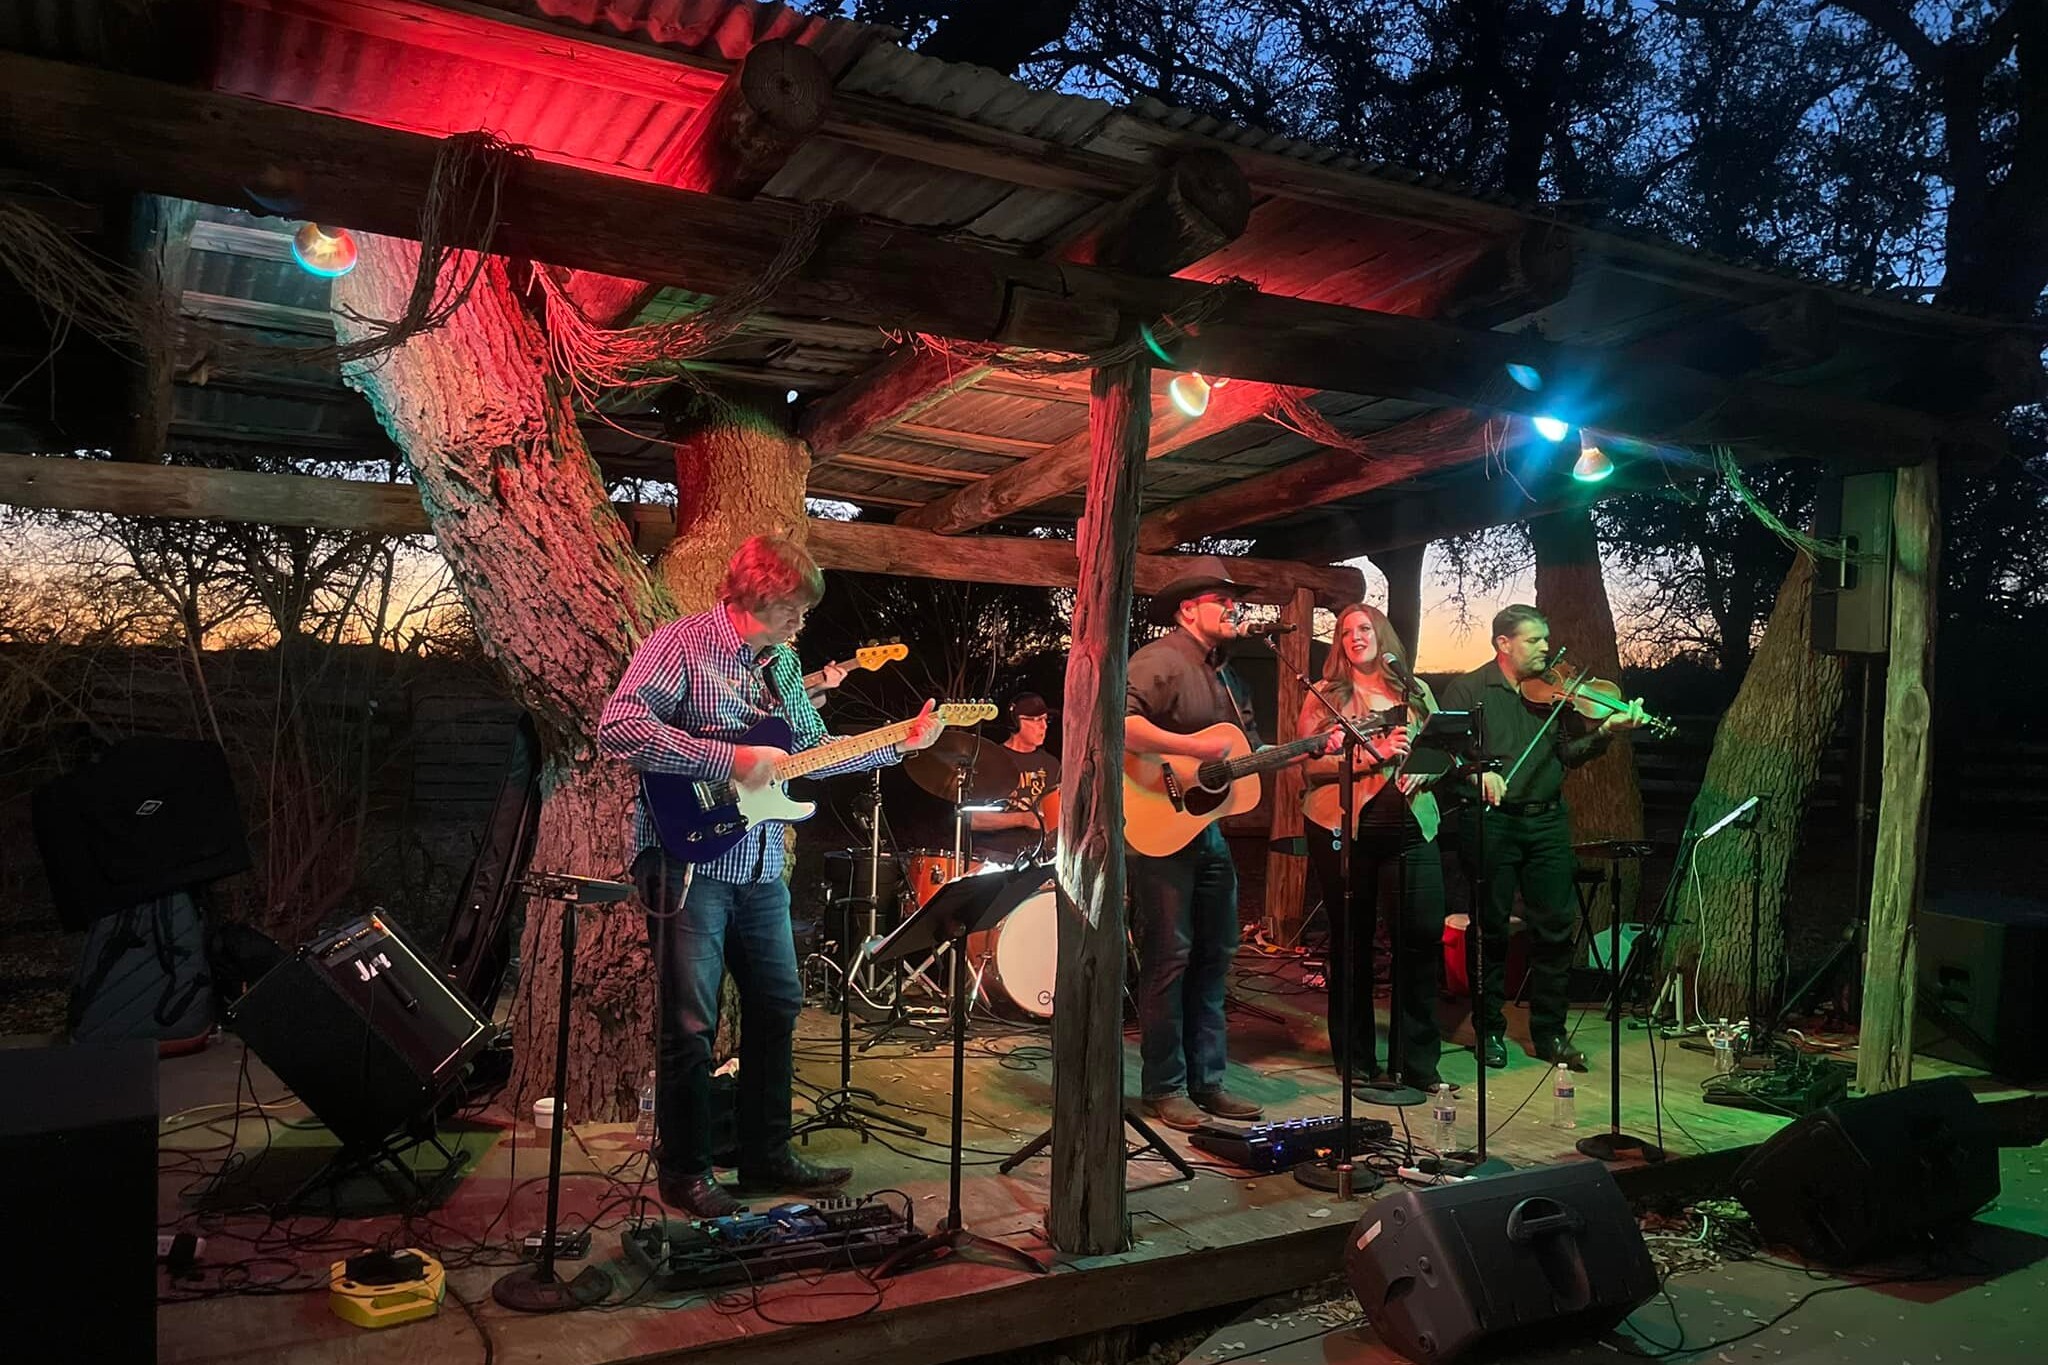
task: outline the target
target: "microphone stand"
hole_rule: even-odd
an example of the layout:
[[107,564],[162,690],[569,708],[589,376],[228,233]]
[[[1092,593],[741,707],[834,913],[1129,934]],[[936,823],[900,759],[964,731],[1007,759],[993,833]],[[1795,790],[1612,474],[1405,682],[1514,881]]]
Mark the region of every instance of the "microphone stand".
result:
[[[1353,764],[1357,745],[1369,745],[1369,737],[1285,659],[1269,634],[1259,637],[1278,662],[1336,721],[1344,734],[1339,770],[1340,828],[1338,832],[1338,907],[1330,915],[1337,951],[1330,954],[1328,975],[1338,1027],[1348,1032],[1351,1005],[1346,964],[1350,932],[1352,836],[1350,810],[1353,791]],[[1347,1198],[1379,1188],[1384,1180],[1369,1167],[1353,1164],[1352,1050],[1347,1036],[1338,1067],[1341,1091],[1339,1140],[1330,1157],[1302,1163],[1294,1168],[1294,1178],[1304,1186]]]

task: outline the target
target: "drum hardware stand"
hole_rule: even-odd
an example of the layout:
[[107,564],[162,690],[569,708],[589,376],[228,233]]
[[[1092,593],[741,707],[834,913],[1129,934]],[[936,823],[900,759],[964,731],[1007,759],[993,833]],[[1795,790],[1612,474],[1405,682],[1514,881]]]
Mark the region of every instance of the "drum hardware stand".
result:
[[869,935],[850,957],[841,979],[840,1010],[840,1070],[838,1087],[818,1097],[813,1115],[792,1129],[806,1146],[811,1132],[842,1128],[859,1134],[863,1145],[870,1139],[870,1128],[881,1127],[907,1136],[924,1137],[927,1131],[923,1126],[887,1114],[869,1106],[884,1104],[880,1094],[851,1084],[852,1035],[852,995],[859,970],[867,958],[879,924],[879,865],[881,838],[879,767],[871,771],[870,853],[867,894],[864,898],[867,906]]
[[608,1274],[598,1266],[588,1266],[572,1281],[562,1281],[555,1272],[563,1140],[568,1118],[565,1100],[577,929],[577,907],[582,904],[606,904],[626,899],[634,893],[632,885],[558,874],[531,874],[520,883],[531,897],[562,903],[560,987],[553,1089],[556,1105],[552,1123],[545,1227],[538,1264],[512,1270],[493,1283],[492,1295],[499,1304],[519,1312],[549,1312],[593,1305],[609,1295],[611,1283]]
[[1625,858],[1639,860],[1653,851],[1654,846],[1645,842],[1617,841],[1611,845],[1607,880],[1610,902],[1607,963],[1610,991],[1607,1012],[1610,1028],[1610,1124],[1608,1133],[1590,1135],[1577,1141],[1574,1148],[1583,1155],[1609,1163],[1633,1156],[1647,1163],[1662,1162],[1667,1155],[1661,1144],[1661,1117],[1658,1122],[1659,1141],[1654,1143],[1624,1131],[1621,1125],[1621,1019],[1624,999],[1621,948],[1622,888],[1621,864]]
[[891,1254],[876,1267],[872,1277],[883,1279],[929,1258],[947,1258],[974,1246],[1032,1273],[1045,1273],[1047,1268],[1023,1251],[967,1230],[961,1211],[962,1162],[964,1142],[964,1075],[967,1008],[966,971],[958,969],[966,936],[999,922],[1042,884],[1033,870],[959,879],[945,886],[873,951],[876,961],[894,961],[945,942],[952,944],[955,967],[951,982],[952,1097],[948,1211],[929,1234]]

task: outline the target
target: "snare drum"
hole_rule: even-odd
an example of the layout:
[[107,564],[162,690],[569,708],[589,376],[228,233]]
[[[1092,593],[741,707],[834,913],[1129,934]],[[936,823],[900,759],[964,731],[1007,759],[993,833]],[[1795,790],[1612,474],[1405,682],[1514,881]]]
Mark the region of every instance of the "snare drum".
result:
[[989,930],[967,937],[967,962],[980,972],[980,986],[991,1006],[1005,1006],[1030,1017],[1042,1019],[1052,1017],[1057,964],[1058,897],[1050,882]]

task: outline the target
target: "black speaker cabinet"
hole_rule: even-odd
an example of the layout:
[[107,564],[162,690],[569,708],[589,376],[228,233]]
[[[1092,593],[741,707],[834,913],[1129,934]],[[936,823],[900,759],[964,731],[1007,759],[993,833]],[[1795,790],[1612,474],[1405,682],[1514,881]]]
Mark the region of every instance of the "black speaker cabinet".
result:
[[1823,478],[1816,494],[1815,532],[1822,540],[1845,542],[1849,557],[1822,559],[1816,569],[1811,606],[1811,637],[1815,650],[1828,653],[1886,653],[1888,646],[1894,476],[1889,470]]
[[36,1358],[57,1361],[149,1361],[155,1359],[157,1164],[157,1051],[153,1038],[110,1044],[0,1050],[0,1168],[5,1170],[6,1194],[0,1198],[10,1233],[0,1241],[0,1331],[0,1338]]
[[1766,1242],[1790,1246],[1811,1260],[1849,1266],[1898,1245],[1906,1238],[1966,1221],[2000,1193],[1996,1139],[1963,1078],[1947,1076],[1832,1106],[1793,1122],[1757,1149],[1735,1173],[1736,1194]]
[[1658,1278],[1631,1210],[1606,1167],[1591,1162],[1545,1167],[1440,1187],[1400,1191],[1373,1201],[1354,1229],[1344,1257],[1347,1278],[1376,1334],[1394,1351],[1415,1362],[1452,1362],[1477,1352],[1518,1349],[1540,1341],[1609,1329],[1657,1292]]
[[225,754],[217,743],[141,735],[112,745],[100,759],[40,786],[32,796],[33,829],[60,919],[67,929],[81,929],[103,916],[180,889],[188,889],[250,868],[250,854]]
[[460,1077],[464,1067],[489,1042],[490,1028],[404,941],[381,915],[371,915],[313,941],[264,976],[231,1008],[231,1024],[251,1049],[347,1147],[373,1149],[431,1110]]
[[2048,1076],[2048,1001],[2039,987],[2048,968],[2048,901],[1986,895],[1929,897],[1916,922],[1917,997],[1925,1019],[1915,1038],[1922,1053],[1983,1068],[2008,1081],[2024,1085]]

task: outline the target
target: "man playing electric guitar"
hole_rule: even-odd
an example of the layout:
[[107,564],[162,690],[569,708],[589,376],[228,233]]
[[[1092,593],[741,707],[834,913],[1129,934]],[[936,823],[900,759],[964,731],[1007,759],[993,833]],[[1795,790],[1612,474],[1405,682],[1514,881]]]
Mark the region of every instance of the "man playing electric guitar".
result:
[[[1141,961],[1136,992],[1140,1021],[1143,1107],[1147,1115],[1179,1130],[1193,1130],[1204,1122],[1203,1111],[1229,1120],[1257,1120],[1262,1107],[1224,1088],[1227,1042],[1224,1004],[1227,972],[1239,939],[1237,876],[1218,823],[1208,823],[1187,845],[1161,857],[1128,851],[1127,865],[1136,902],[1135,928]],[[1177,579],[1151,598],[1147,619],[1176,629],[1138,650],[1129,661],[1125,744],[1130,751],[1212,760],[1233,756],[1231,738],[1193,733],[1222,722],[1240,728],[1255,749],[1259,742],[1247,691],[1220,651],[1224,642],[1239,637],[1237,585],[1221,565]]]
[[[735,846],[693,868],[662,851],[644,797],[636,811],[634,878],[647,909],[660,1019],[656,1113],[659,1190],[663,1202],[701,1218],[730,1215],[740,1202],[713,1178],[711,1075],[722,976],[729,968],[738,987],[742,1009],[738,1109],[740,1188],[779,1192],[828,1192],[851,1178],[850,1168],[811,1164],[790,1147],[793,1030],[803,999],[792,938],[783,823],[771,820],[751,826]],[[823,575],[802,547],[782,537],[755,536],[739,547],[726,570],[717,606],[661,627],[640,646],[603,712],[597,731],[602,751],[639,769],[755,788],[772,781],[783,750],[736,742],[771,713],[788,722],[797,751],[813,749],[830,738],[807,695],[791,641],[823,593]],[[942,730],[928,703],[899,744],[818,770],[818,776],[868,769],[929,746]]]

